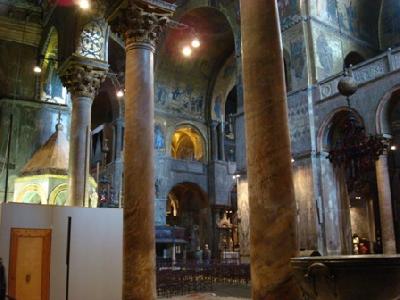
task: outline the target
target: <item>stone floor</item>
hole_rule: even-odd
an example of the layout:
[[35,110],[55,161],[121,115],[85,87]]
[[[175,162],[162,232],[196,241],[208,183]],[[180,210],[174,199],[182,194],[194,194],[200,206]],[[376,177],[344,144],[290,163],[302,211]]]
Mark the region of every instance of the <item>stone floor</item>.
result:
[[182,296],[177,296],[169,298],[159,298],[159,300],[167,300],[165,299],[174,300],[234,300],[247,299],[251,299],[251,292],[249,286],[235,286],[229,285],[219,284],[215,286],[215,291],[203,293],[195,293]]

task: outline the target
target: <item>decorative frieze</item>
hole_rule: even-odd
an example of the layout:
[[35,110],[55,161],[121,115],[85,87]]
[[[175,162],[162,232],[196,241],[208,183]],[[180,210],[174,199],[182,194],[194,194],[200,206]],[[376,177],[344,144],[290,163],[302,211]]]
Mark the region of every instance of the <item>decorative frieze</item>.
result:
[[[392,71],[400,68],[400,49],[396,49],[385,55],[372,59],[368,62],[365,62],[360,65],[353,68],[353,74],[354,78],[359,86],[368,82],[372,81],[385,75]],[[339,74],[324,81],[319,84],[320,96],[320,100],[328,98],[338,94],[337,85],[343,75]],[[389,60],[388,55],[391,55],[391,59]]]

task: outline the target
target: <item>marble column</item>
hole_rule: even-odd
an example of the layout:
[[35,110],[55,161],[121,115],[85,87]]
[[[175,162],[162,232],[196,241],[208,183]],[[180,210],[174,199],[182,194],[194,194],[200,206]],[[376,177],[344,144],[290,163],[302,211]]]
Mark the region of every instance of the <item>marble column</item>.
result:
[[108,65],[102,61],[87,58],[77,55],[73,55],[63,63],[59,70],[61,79],[64,85],[71,94],[72,98],[71,128],[70,135],[69,164],[69,180],[68,205],[73,206],[83,206],[88,205],[88,185],[90,162],[90,156],[91,108],[93,100],[101,84],[105,78]]
[[376,162],[376,172],[377,184],[379,200],[379,207],[381,224],[381,228],[383,251],[384,254],[396,254],[396,241],[395,236],[393,215],[392,206],[392,202],[390,180],[388,164],[388,158],[386,153],[383,153]]
[[285,84],[281,36],[277,4],[276,0],[251,1],[247,0],[240,0],[241,8],[242,55],[247,153],[247,160],[250,210],[250,250],[252,285],[252,299],[258,300],[287,299],[300,300],[299,290],[294,280],[290,264],[290,258],[297,255],[296,218],[296,209],[293,184]]
[[121,8],[116,18],[111,21],[112,29],[122,34],[125,40],[126,61],[125,84],[126,89],[125,98],[124,176],[123,251],[123,300],[152,300],[156,298],[155,257],[155,239],[154,206],[155,196],[153,164],[153,146],[154,98],[154,58],[155,44],[159,33],[174,10],[174,6],[162,1],[134,1],[130,0],[126,8]]

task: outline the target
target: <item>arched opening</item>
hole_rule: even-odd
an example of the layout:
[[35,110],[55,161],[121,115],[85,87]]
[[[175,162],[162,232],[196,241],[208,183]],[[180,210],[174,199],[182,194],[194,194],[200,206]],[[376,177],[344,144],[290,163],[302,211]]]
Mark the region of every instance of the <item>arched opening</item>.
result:
[[179,127],[172,135],[171,148],[171,156],[176,159],[182,160],[197,161],[202,161],[205,159],[204,146],[204,142],[202,137],[199,132],[195,129],[189,126]]
[[227,99],[225,103],[225,126],[224,130],[225,140],[224,139],[225,159],[228,161],[235,162],[236,160],[235,152],[236,146],[235,147],[236,142],[235,135],[235,116],[237,112],[237,103],[238,105],[236,85],[229,93]]
[[36,184],[30,184],[26,186],[25,186],[18,196],[16,202],[34,204],[40,204],[45,203],[46,199],[45,194],[41,186]]
[[54,205],[64,206],[66,203],[68,194],[68,185],[66,184],[61,184],[54,188],[50,195],[49,202],[49,204]]
[[39,193],[34,191],[27,191],[24,195],[22,201],[23,203],[36,204],[41,204],[41,198]]
[[352,51],[348,54],[347,54],[344,60],[344,66],[345,68],[349,68],[351,66],[355,66],[359,64],[364,61],[365,61],[365,59],[362,55],[357,52],[353,51]]
[[205,244],[211,245],[211,238],[210,209],[207,197],[203,190],[196,184],[192,183],[181,183],[174,186],[169,193],[167,197],[166,212],[166,223],[171,226],[176,226],[184,228],[185,233],[184,238],[187,242],[186,248],[187,258],[194,258],[194,254],[199,248],[203,249]]
[[67,104],[67,90],[63,85],[59,77],[57,72],[58,66],[58,46],[59,42],[57,29],[54,27],[52,27],[49,35],[47,44],[45,49],[43,53],[43,57],[41,61],[41,66],[42,72],[40,78],[40,83],[41,87],[40,92],[40,99],[43,101],[56,103],[61,104]]
[[[375,159],[364,155],[363,149],[358,147],[360,141],[366,139],[367,137],[361,118],[351,110],[341,110],[334,115],[326,129],[325,148],[328,153],[327,159],[323,159],[321,164],[323,183],[323,192],[325,204],[327,248],[329,254],[365,254],[381,252],[378,197],[375,170]],[[346,154],[352,153],[351,158]]]

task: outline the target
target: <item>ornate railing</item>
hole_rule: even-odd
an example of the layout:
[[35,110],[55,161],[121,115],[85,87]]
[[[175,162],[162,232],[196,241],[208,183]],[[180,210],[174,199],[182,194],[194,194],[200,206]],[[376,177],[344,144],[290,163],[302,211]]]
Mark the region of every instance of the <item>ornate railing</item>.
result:
[[[353,74],[354,78],[359,86],[361,86],[369,82],[373,81],[386,75],[396,70],[400,69],[400,47],[395,49],[390,49],[384,53],[366,61],[359,64],[353,67]],[[339,93],[338,88],[337,90],[338,83],[342,77],[342,73],[340,73],[323,80],[318,83],[320,100],[322,100],[338,95]]]
[[215,284],[220,283],[236,285],[248,285],[250,282],[250,268],[249,264],[230,264],[222,263],[219,261],[209,261],[208,263],[180,262],[173,264],[158,263],[157,268],[157,295],[164,297],[168,297],[176,295],[182,295],[194,292],[200,292],[215,291]]

